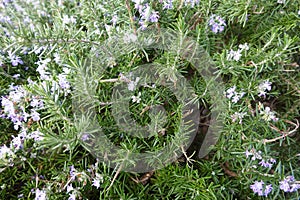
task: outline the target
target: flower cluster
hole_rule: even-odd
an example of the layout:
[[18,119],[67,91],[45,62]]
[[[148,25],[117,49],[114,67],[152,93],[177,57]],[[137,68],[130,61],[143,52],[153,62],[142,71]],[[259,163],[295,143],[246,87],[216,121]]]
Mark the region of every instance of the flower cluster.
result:
[[167,0],[162,2],[164,3],[163,7],[164,11],[166,9],[170,9],[168,10],[173,9],[173,0]]
[[247,113],[243,112],[236,112],[232,115],[231,116],[232,122],[237,122],[235,121],[239,120],[239,124],[242,124],[242,120]]
[[[273,158],[265,159],[264,160],[261,154],[263,153],[261,151],[257,151],[254,149],[249,150],[251,151],[246,150],[245,152],[246,158],[251,158],[252,161],[259,160],[260,160],[259,165],[266,168],[272,168],[273,164],[277,163],[275,162],[277,161]],[[254,166],[252,167],[256,168],[256,166]]]
[[68,168],[70,168],[69,173],[70,177],[67,183],[64,188],[65,189],[67,190],[67,194],[69,194],[69,196],[68,200],[74,200],[77,198],[75,197],[79,195],[79,190],[77,188],[73,188],[72,183],[73,182],[77,180],[79,182],[86,182],[87,178],[88,180],[88,175],[83,171],[79,172],[73,165]]
[[[259,160],[259,165],[266,168],[270,169],[276,162],[275,158],[263,159],[261,151],[256,151],[253,147],[250,151],[246,150],[245,154],[247,158],[251,158],[252,161]],[[279,182],[279,188],[285,192],[294,192],[300,189],[300,184],[296,182],[293,176],[288,176],[283,180]],[[272,190],[272,185],[267,185],[262,181],[255,181],[253,185],[250,186],[254,193],[256,193],[260,196],[267,196]],[[255,164],[252,168],[256,168]]]
[[275,122],[279,120],[278,119],[273,111],[272,112],[270,107],[266,107],[264,108],[262,104],[259,101],[259,107],[258,105],[260,113],[260,114],[262,117],[262,119],[268,122],[271,121]]
[[[283,180],[279,182],[279,188],[285,192],[296,192],[299,188],[300,190],[300,184],[296,183],[295,184],[295,180],[293,176],[288,176]],[[253,185],[250,186],[254,193],[256,193],[260,196],[267,196],[272,190],[273,189],[271,184],[264,187],[264,184],[266,184],[262,181],[255,181]]]
[[260,181],[255,181],[253,185],[250,186],[250,187],[253,191],[253,192],[258,194],[259,196],[263,196],[267,197],[269,193],[273,190],[272,185],[273,184],[265,185],[265,184],[262,180]]
[[103,178],[102,175],[101,175],[98,173],[94,174],[97,175],[93,178],[92,185],[94,186],[98,189],[100,187],[100,183],[103,182]]
[[240,59],[242,55],[243,54],[241,54],[244,49],[245,51],[249,50],[249,47],[247,43],[243,44],[241,44],[239,45],[239,49],[236,51],[235,51],[231,49],[227,55],[227,60],[230,60],[228,61],[232,60],[236,61],[240,60]]
[[[18,135],[16,136],[12,136],[13,139],[12,139],[8,148],[6,145],[0,146],[0,164],[4,165],[5,166],[13,166],[14,164],[13,162],[16,157],[16,152],[23,148],[24,141],[27,139],[27,140],[32,139],[35,141],[39,141],[43,140],[43,134],[39,131],[37,130],[30,133],[27,133],[27,129],[26,128],[22,128],[22,129]],[[33,153],[32,156],[34,156]]]
[[63,24],[69,24],[73,23],[74,25],[76,22],[76,18],[72,17],[74,16],[69,17],[68,15],[64,15],[62,20],[63,22]]
[[46,200],[47,198],[46,191],[45,190],[41,190],[37,188],[35,191],[35,200]]
[[300,190],[300,184],[295,182],[295,178],[292,176],[287,176],[285,179],[279,182],[280,186],[280,189],[284,191],[285,192],[294,192],[298,190],[299,188]]
[[128,76],[128,77],[125,76],[121,73],[120,72],[119,79],[122,81],[126,82],[128,85],[128,90],[130,91],[134,91],[140,79],[140,77],[136,77],[135,81],[130,80],[133,79],[135,78],[133,78],[131,72]]
[[[259,165],[266,168],[271,168],[276,161],[276,160],[272,158],[268,159],[263,159],[261,154],[263,153],[260,151],[256,151],[256,150],[252,148],[249,152],[247,149],[245,153],[246,157],[247,158],[251,158],[252,161],[259,160],[260,160]],[[254,184],[250,185],[250,187],[253,191],[254,193],[260,195],[258,196],[263,196],[267,197],[269,194],[273,189],[271,184],[267,185],[261,180],[262,181],[255,181]],[[256,164],[251,167],[256,168]]]
[[13,160],[16,156],[14,152],[13,152],[11,148],[9,148],[5,145],[1,146],[0,147],[0,164],[4,165],[8,165],[13,166]]
[[215,33],[221,32],[224,31],[226,25],[225,20],[220,17],[220,16],[213,14],[212,16],[211,14],[208,24],[211,28],[211,30]]
[[52,59],[48,58],[44,60],[43,60],[40,58],[41,59],[34,64],[37,64],[38,66],[36,70],[38,72],[39,72],[41,80],[50,80],[50,73],[46,71],[48,69],[47,65],[52,61],[50,60]]
[[[40,58],[41,59],[37,62],[36,63],[38,66],[36,70],[40,75],[40,79],[42,80],[51,82],[52,86],[51,90],[54,92],[59,88],[62,89],[66,97],[71,91],[71,86],[68,80],[67,79],[68,74],[69,76],[70,71],[68,68],[64,67],[63,68],[63,73],[60,74],[59,73],[57,77],[58,81],[56,80],[55,79],[49,71],[48,68],[49,63],[50,65],[51,59],[52,58],[47,58],[43,60]],[[55,60],[54,60],[57,64],[61,65],[60,60],[60,58],[58,54],[55,54]],[[43,82],[44,85],[46,85],[46,82]]]
[[20,65],[24,64],[24,63],[21,58],[10,51],[6,52],[8,53],[8,57],[10,61],[13,66],[18,66],[18,64],[22,64]]
[[132,102],[135,103],[135,102],[138,103],[141,101],[141,92],[139,92],[137,96],[132,96],[131,99],[132,97]]
[[[15,86],[11,85],[9,95],[7,96],[2,96],[1,101],[1,103],[3,108],[1,117],[3,118],[10,119],[14,124],[14,129],[17,130],[21,127],[22,123],[27,122],[28,118],[30,118],[30,116],[33,121],[39,121],[40,118],[37,109],[41,109],[43,106],[43,101],[37,97],[31,97],[25,89],[21,86]],[[32,107],[30,115],[26,110],[26,107],[28,104],[29,101]]]
[[38,96],[34,96],[28,92],[21,86],[15,86],[11,85],[9,94],[1,97],[1,104],[3,109],[0,112],[2,118],[9,119],[13,124],[15,130],[19,130],[19,134],[16,136],[13,135],[10,144],[9,149],[6,145],[0,146],[0,157],[3,165],[13,165],[13,158],[15,158],[15,154],[18,150],[23,149],[23,144],[26,139],[32,139],[35,141],[41,141],[43,138],[42,133],[38,130],[28,132],[28,128],[32,125],[31,124],[40,120],[40,115],[38,111],[44,107],[44,103],[42,99]]
[[78,181],[79,182],[83,182],[85,185],[87,180],[89,180],[90,181],[92,186],[96,187],[97,189],[100,188],[101,184],[103,181],[103,176],[97,172],[98,170],[98,161],[93,165],[90,167],[92,168],[85,170],[90,173],[87,173],[84,171],[79,172],[73,165],[71,166],[69,171],[70,179],[69,179],[65,188],[67,190],[67,194],[69,194],[69,196],[68,200],[75,200],[77,196],[79,196],[80,195],[79,188],[74,188],[72,184],[72,182]]
[[149,22],[158,22],[159,16],[160,18],[158,11],[153,10],[148,3],[145,3],[144,5],[144,0],[132,0],[135,4],[135,9],[137,9],[141,17],[139,23],[141,25],[141,29],[146,29],[148,25]]
[[233,103],[237,103],[245,94],[245,92],[236,92],[236,86],[234,86],[230,88],[226,91],[226,96],[227,98],[232,100]]
[[270,80],[265,80],[267,81],[262,81],[264,82],[260,83],[257,89],[259,94],[257,95],[261,97],[261,96],[265,97],[266,95],[266,91],[270,91],[271,89],[271,85],[272,83],[268,81]]

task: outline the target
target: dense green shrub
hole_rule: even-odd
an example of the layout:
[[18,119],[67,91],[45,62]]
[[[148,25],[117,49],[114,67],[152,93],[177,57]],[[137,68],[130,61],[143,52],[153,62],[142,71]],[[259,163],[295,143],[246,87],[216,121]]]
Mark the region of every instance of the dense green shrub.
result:
[[[300,2],[296,0],[160,0],[156,1],[138,0],[111,1],[37,0],[4,0],[0,5],[0,93],[1,97],[0,112],[0,142],[0,199],[203,199],[299,199],[300,178],[299,167],[299,116],[300,14]],[[83,117],[78,120],[74,113],[91,105],[96,112],[95,119],[108,139],[131,154],[160,150],[175,138],[178,143],[185,141],[184,136],[190,134],[180,122],[184,114],[180,110],[186,106],[168,87],[150,84],[135,88],[140,77],[130,77],[130,72],[149,63],[156,63],[159,81],[170,81],[179,87],[181,79],[187,80],[194,92],[191,98],[200,108],[201,116],[199,130],[190,148],[185,151],[180,145],[176,146],[183,155],[167,166],[145,173],[133,173],[123,169],[128,165],[138,164],[128,156],[110,164],[101,160],[97,152],[103,138],[95,138],[93,146],[86,142],[92,135],[84,134],[91,121]],[[174,42],[189,42],[190,38],[205,51],[216,68],[210,80],[205,79],[194,67],[192,62],[176,53],[157,48],[144,48],[137,35],[150,30],[179,34]],[[142,138],[133,136],[119,126],[116,115],[122,117],[122,113],[114,112],[114,89],[121,85],[128,87],[128,91],[136,89],[128,99],[128,109],[136,124],[127,124],[132,128],[137,124],[148,127],[151,138]],[[216,79],[224,89],[222,95],[226,101],[225,107],[217,117],[222,123],[217,143],[211,147],[209,154],[199,158],[199,150],[207,132],[207,124],[215,123],[211,117],[214,105],[220,103],[208,91]],[[152,105],[164,106],[164,113],[149,111]],[[153,33],[153,38],[142,38],[145,43],[152,43],[159,36]],[[74,106],[74,98],[84,98],[78,107]],[[139,45],[127,45],[128,41],[139,41]],[[149,158],[148,163],[154,162],[156,158]],[[192,50],[187,46],[183,46],[183,50]],[[119,42],[125,37],[124,44]],[[150,123],[158,126],[146,126]],[[145,76],[151,72],[145,71]],[[158,160],[163,163],[168,161]]]

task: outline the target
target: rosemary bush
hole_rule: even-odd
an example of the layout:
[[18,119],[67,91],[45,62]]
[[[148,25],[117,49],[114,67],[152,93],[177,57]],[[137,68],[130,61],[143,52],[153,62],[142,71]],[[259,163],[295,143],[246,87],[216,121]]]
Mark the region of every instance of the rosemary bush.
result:
[[299,165],[299,124],[300,6],[299,0],[155,0],[78,1],[70,0],[3,0],[0,4],[0,96],[0,131],[0,199],[196,199],[299,199],[300,180]]

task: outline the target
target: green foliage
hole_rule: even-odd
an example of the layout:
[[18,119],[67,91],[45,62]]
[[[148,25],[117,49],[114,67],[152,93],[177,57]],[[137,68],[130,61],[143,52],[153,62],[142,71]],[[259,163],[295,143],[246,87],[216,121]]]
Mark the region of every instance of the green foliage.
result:
[[[286,192],[280,186],[289,175],[295,178],[290,184],[300,184],[299,159],[299,107],[300,88],[299,84],[300,46],[300,3],[296,0],[238,0],[199,1],[173,0],[172,10],[164,7],[171,1],[142,1],[141,13],[135,1],[88,1],[64,1],[15,0],[0,2],[0,94],[1,98],[0,111],[0,199],[34,199],[39,191],[46,192],[48,199],[67,199],[76,196],[76,199],[299,199],[299,191]],[[165,157],[183,154],[171,164],[147,173],[135,173],[123,171],[125,167],[139,163],[131,156],[135,153],[158,152],[172,142],[178,151],[170,151]],[[189,124],[182,124],[183,114],[182,109],[191,104],[180,100],[171,88],[187,84],[182,79],[189,83],[194,93],[187,98],[196,104],[201,113],[198,132],[190,148],[185,151],[182,147],[190,133]],[[224,86],[225,110],[216,118],[222,121],[220,136],[208,155],[202,159],[197,156],[208,130],[207,125],[213,125],[212,110],[221,100],[212,96],[219,91],[209,91],[217,80]],[[191,62],[179,53],[193,51],[180,43],[189,42],[190,37],[205,51],[216,67],[211,80],[205,79]],[[137,81],[136,76],[129,74],[151,63],[156,65],[140,75],[150,78],[153,71],[158,74],[155,79],[141,85],[130,93],[116,93],[116,88],[128,88]],[[109,163],[100,159],[107,159],[107,155],[99,153],[105,143],[104,136],[109,141],[122,149],[109,156],[116,159]],[[266,192],[266,186],[271,184],[273,189],[264,195],[252,190],[257,181],[264,181],[262,192]],[[151,46],[151,41],[159,40],[160,31],[179,34],[177,39],[171,34],[160,41],[162,46]],[[144,24],[146,33],[153,28],[157,31],[135,41],[137,32],[142,31]],[[168,160],[158,156],[147,159],[147,164],[152,165],[158,160],[164,165]],[[126,100],[129,114],[125,115],[120,102],[116,100],[121,97]],[[224,30],[211,21],[216,16],[225,21]],[[182,47],[169,52],[161,47],[170,43]],[[149,137],[137,137],[135,126],[141,126],[141,135],[148,131]],[[186,88],[180,92],[185,98],[190,91]],[[83,141],[92,138],[95,144]],[[198,63],[203,64],[206,60],[205,56]],[[155,10],[159,18],[155,22]],[[104,135],[97,137],[101,129]],[[134,120],[126,122],[128,116]],[[155,106],[164,110],[156,111]],[[116,155],[124,155],[120,160]]]

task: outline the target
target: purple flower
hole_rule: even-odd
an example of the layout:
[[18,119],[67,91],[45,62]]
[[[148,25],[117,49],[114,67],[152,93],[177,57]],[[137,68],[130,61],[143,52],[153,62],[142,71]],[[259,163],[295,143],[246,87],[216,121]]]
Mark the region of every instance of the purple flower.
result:
[[241,51],[242,50],[239,50],[235,51],[231,49],[229,53],[227,55],[227,60],[231,61],[229,60],[235,60],[236,61],[240,60],[241,56],[242,56]]
[[76,195],[74,194],[70,194],[68,200],[76,200]]
[[257,182],[259,181],[255,181],[253,185],[250,186],[250,187],[253,191],[255,193],[260,193],[262,191],[264,182],[262,181]]
[[266,162],[263,158],[259,163],[260,165],[266,168],[271,168],[272,166],[272,164],[267,161]]
[[141,19],[146,22],[150,21],[151,22],[158,22],[159,16],[157,11],[152,10],[150,6],[148,5],[150,4],[145,4],[145,5],[142,11],[141,16],[142,16]]
[[208,24],[211,28],[211,30],[215,33],[222,32],[224,29],[226,25],[225,20],[221,18],[221,17],[214,14],[210,17]]
[[172,1],[174,0],[167,0],[167,2],[164,2],[163,10],[164,9],[173,9],[173,6]]
[[300,190],[300,184],[294,183],[289,186],[291,186],[290,191],[290,192],[294,192],[298,190],[299,188]]
[[246,159],[247,158],[251,155],[254,155],[252,153],[247,150],[245,152]]
[[284,180],[279,182],[280,186],[280,189],[284,191],[285,192],[289,192],[290,190],[290,186],[287,180],[285,178]]
[[286,180],[290,182],[296,181],[295,180],[294,176],[288,176],[287,175]]
[[3,107],[4,105],[4,112],[7,113],[14,114],[15,112],[15,110],[13,102],[8,99],[7,98],[2,96],[2,100],[1,103]]
[[7,156],[9,156],[13,154],[12,150],[5,145],[1,146],[0,147],[0,158],[2,159],[6,157]]
[[23,64],[23,61],[19,58],[21,57],[16,56],[12,61],[11,59],[11,62],[13,66],[17,66],[19,64]]
[[151,13],[151,8],[148,3],[146,4],[145,4],[141,13],[141,19],[146,20],[144,21],[148,21],[149,17]]
[[139,21],[140,26],[141,30],[145,30],[147,27],[148,26],[146,22],[144,21]]
[[25,97],[27,93],[25,89],[21,86],[14,86],[11,88],[12,90],[9,94],[9,95],[12,100],[12,101],[17,103],[20,102],[23,97]]
[[73,186],[71,185],[73,184],[71,184],[67,186],[67,193],[69,193],[69,192],[74,190]]
[[152,11],[151,16],[150,14],[149,21],[152,22],[158,22],[159,16],[157,11]]
[[94,186],[98,189],[100,186],[100,180],[96,178],[93,180],[93,184],[92,185]]
[[47,68],[47,64],[52,60],[50,58],[46,58],[48,59],[42,60],[40,59],[39,61],[34,64],[37,64],[38,65],[38,69],[37,67],[36,71],[39,72],[42,80],[48,80],[50,79],[49,74],[50,73],[46,72]]
[[21,74],[16,74],[12,76],[13,78],[18,79],[19,79],[20,75]]
[[40,119],[40,114],[34,110],[33,111],[32,109],[31,116],[34,122],[35,121],[39,121]]
[[230,99],[230,98],[236,94],[236,90],[235,92],[236,88],[236,86],[234,86],[230,88],[226,91],[226,97]]
[[31,138],[35,140],[35,141],[39,141],[43,140],[43,137],[41,132],[37,130],[38,131],[35,131],[29,134],[28,137],[29,138]]
[[42,108],[43,106],[43,101],[39,99],[35,98],[33,98],[30,103],[31,106],[35,108]]
[[46,191],[37,189],[35,192],[36,194],[35,200],[46,200]]
[[8,56],[10,60],[12,65],[15,66],[17,66],[19,64],[23,64],[23,62],[19,56],[17,56],[10,51],[6,52],[8,53]]
[[300,184],[296,183],[295,184],[295,180],[293,176],[287,176],[284,180],[279,182],[280,186],[280,189],[284,191],[285,192],[294,192],[298,190],[299,188],[300,190]]
[[143,6],[144,5],[142,5],[144,0],[132,0],[135,4],[135,9],[137,9],[141,14]]
[[264,188],[265,183],[261,180],[262,181],[255,181],[253,185],[250,186],[250,187],[253,191],[256,195],[256,193],[260,196],[264,196],[268,197],[267,196],[272,190],[273,189],[271,183],[270,185],[266,185]]
[[71,180],[75,180],[76,174],[76,168],[75,170],[74,165],[73,165],[71,166],[70,167],[70,172]]
[[60,87],[63,89],[69,89],[70,87],[70,83],[67,81],[66,76],[65,74],[60,74],[58,75],[59,83]]
[[83,134],[81,138],[82,141],[85,141],[89,139],[89,134]]
[[[18,121],[18,120],[12,123],[14,123],[14,129],[16,130],[20,129],[18,128],[22,126],[22,125],[21,121]],[[13,120],[12,119],[12,121],[13,121]]]
[[266,185],[264,192],[264,196],[267,197],[267,196],[272,190],[273,189],[271,183],[270,185]]
[[16,150],[22,149],[23,147],[23,141],[25,141],[20,138],[22,137],[16,136],[18,137],[12,136],[13,138],[11,144],[15,149]]
[[266,95],[266,91],[270,91],[271,89],[271,84],[273,83],[269,82],[269,80],[267,80],[259,84],[258,89],[257,89],[259,93],[258,96],[262,97],[261,96],[265,97]]

